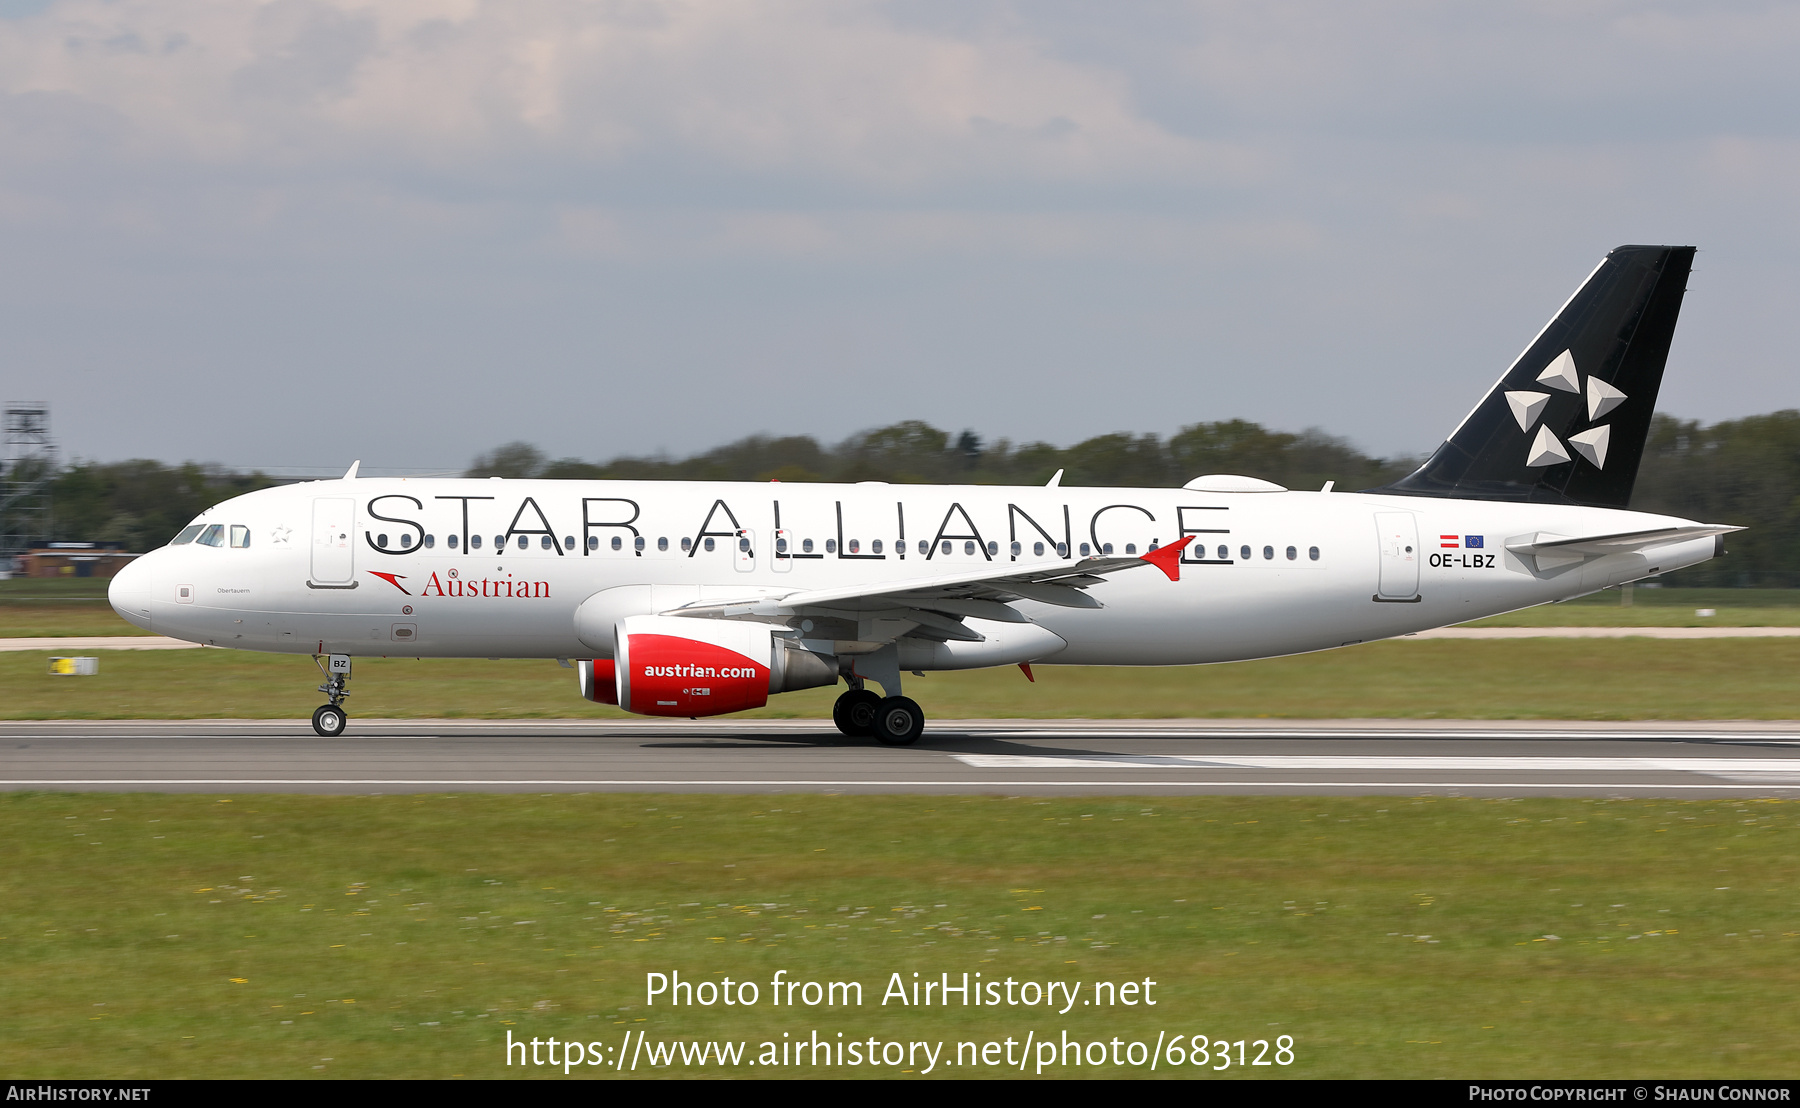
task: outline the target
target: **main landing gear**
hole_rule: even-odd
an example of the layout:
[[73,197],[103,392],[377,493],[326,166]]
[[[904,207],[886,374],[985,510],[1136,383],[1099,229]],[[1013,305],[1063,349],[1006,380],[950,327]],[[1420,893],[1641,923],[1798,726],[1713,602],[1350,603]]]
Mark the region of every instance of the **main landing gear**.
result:
[[[346,655],[329,655],[329,666],[321,665],[321,671],[326,673],[326,681],[317,690],[327,695],[328,703],[316,709],[312,717],[312,727],[322,737],[336,737],[342,734],[347,725],[348,717],[342,706],[342,701],[349,695],[346,685],[350,675],[350,658]],[[319,665],[319,658],[314,656],[315,663]]]
[[854,737],[872,737],[884,745],[900,746],[909,745],[916,741],[922,732],[925,721],[924,713],[916,702],[904,696],[882,697],[863,687],[858,680],[854,687],[840,696],[833,707],[833,722],[844,735]]

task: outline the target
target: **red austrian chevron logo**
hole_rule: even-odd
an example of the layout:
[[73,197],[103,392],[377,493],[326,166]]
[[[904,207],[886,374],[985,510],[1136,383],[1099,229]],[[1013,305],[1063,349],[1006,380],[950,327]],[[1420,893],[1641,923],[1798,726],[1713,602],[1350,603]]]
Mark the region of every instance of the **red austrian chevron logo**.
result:
[[404,575],[399,575],[377,571],[367,571],[373,575],[386,581],[407,595],[412,595],[399,582],[405,579]]

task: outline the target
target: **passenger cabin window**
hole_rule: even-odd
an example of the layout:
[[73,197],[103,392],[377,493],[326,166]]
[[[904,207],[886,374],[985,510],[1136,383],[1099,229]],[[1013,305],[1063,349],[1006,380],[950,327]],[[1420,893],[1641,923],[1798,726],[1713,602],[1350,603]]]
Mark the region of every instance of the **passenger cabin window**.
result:
[[1320,557],[1320,550],[1317,546],[1309,547],[1309,559],[1313,561],[1318,561]]
[[617,551],[621,550],[623,545],[621,536],[614,535],[610,541],[610,545],[613,550]]
[[814,546],[814,541],[809,538],[802,540],[802,552],[809,554],[813,552]]
[[1040,556],[1044,554],[1045,550],[1044,544],[1041,542],[1035,542],[1033,545],[1033,554],[1036,556]]
[[917,544],[918,553],[921,555],[927,555],[930,550],[930,545],[928,541],[920,539]]
[[551,550],[554,545],[554,540],[550,535],[545,535],[540,537],[540,548],[544,550]]
[[184,528],[171,540],[169,545],[183,545],[193,542],[197,535],[204,529],[204,525],[194,524]]
[[855,539],[848,540],[848,551],[853,554],[860,552],[860,545],[859,540]]
[[883,540],[879,539],[873,539],[871,546],[873,554],[881,554],[883,551]]
[[482,537],[479,535],[471,535],[468,541],[470,549],[479,550],[482,546]]
[[196,540],[199,544],[214,547],[222,547],[225,541],[223,525],[214,524],[206,527]]
[[597,550],[599,546],[599,540],[597,536],[589,535],[587,539],[587,546],[589,550]]
[[[517,548],[522,551],[529,549],[529,537],[525,535],[517,535]],[[498,546],[502,545],[500,542],[495,545]]]
[[573,536],[565,536],[563,541],[564,549],[570,551],[575,550],[575,540]]
[[1272,560],[1274,556],[1274,548],[1271,546],[1265,546],[1263,549],[1263,557],[1267,560]]
[[683,537],[681,541],[681,550],[685,553],[690,552],[692,547],[692,540],[688,537]]
[[666,552],[669,547],[668,539],[665,537],[659,537],[657,541],[657,549],[661,552]]
[[459,543],[459,536],[453,533],[446,536],[446,544],[449,550],[457,550]]
[[434,549],[436,540],[434,535],[427,533],[423,538],[423,544],[426,549]]
[[250,544],[250,529],[243,525],[230,525],[229,540],[231,548],[248,548]]
[[1085,557],[1090,555],[1090,544],[1085,542],[1080,544],[1079,549],[1081,555]]
[[1229,560],[1229,547],[1220,544],[1217,548],[1216,556],[1218,560]]
[[375,538],[375,544],[377,548],[385,550],[388,546],[388,537],[386,533],[380,533]]
[[1240,560],[1247,560],[1251,559],[1252,555],[1251,549],[1248,545],[1240,546]]
[[704,548],[708,553],[713,552],[716,548],[714,538],[708,536],[704,541]]
[[1292,561],[1297,559],[1297,548],[1293,546],[1288,546],[1285,551],[1286,559]]
[[634,551],[640,554],[646,549],[646,542],[645,538],[641,536],[636,536],[633,541]]
[[825,543],[825,549],[827,553],[837,553],[837,544],[835,539],[827,539]]

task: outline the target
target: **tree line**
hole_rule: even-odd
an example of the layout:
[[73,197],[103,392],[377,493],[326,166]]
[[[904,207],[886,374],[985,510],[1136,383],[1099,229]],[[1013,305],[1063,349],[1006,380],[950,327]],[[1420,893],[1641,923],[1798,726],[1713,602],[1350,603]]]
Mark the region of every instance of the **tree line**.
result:
[[[1098,436],[1065,448],[1039,442],[985,441],[970,429],[954,435],[915,420],[870,430],[829,445],[809,436],[751,436],[689,457],[623,456],[600,462],[550,458],[529,443],[513,442],[476,457],[467,472],[472,477],[680,480],[883,481],[898,483],[1043,484],[1059,469],[1064,485],[1174,487],[1205,473],[1233,473],[1262,478],[1296,489],[1315,489],[1332,480],[1344,492],[1381,486],[1414,469],[1420,459],[1372,457],[1321,431],[1277,432],[1243,419],[1190,425],[1171,435],[1119,433]],[[1670,584],[1800,587],[1800,411],[1789,410],[1708,425],[1660,414],[1655,417],[1631,507],[1747,528],[1727,540],[1730,556],[1683,572]],[[268,475],[204,465],[135,460],[115,463],[77,462],[52,481],[52,539],[118,541],[138,552],[158,546],[201,510],[222,500],[279,482]]]

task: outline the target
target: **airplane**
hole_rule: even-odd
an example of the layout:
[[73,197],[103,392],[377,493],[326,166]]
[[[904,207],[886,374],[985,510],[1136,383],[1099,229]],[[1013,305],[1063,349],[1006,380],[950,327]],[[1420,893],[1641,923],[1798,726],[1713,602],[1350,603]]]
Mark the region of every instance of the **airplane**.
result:
[[326,676],[312,726],[323,737],[342,734],[353,658],[377,656],[571,659],[581,697],[641,715],[698,718],[762,707],[774,693],[845,684],[832,715],[842,732],[896,746],[915,742],[926,724],[922,707],[902,692],[902,675],[983,667],[1049,665],[1168,666],[1248,660],[1350,646],[1582,595],[1697,564],[1720,554],[1731,527],[1627,510],[1695,250],[1691,247],[1623,246],[1611,251],[1441,446],[1416,471],[1384,487],[1359,492],[1297,491],[1244,475],[1200,475],[1180,488],[1061,487],[1061,471],[1043,487],[798,483],[358,478],[356,464],[340,479],[264,489],[219,503],[112,579],[111,606],[137,627],[205,645],[312,656]]

